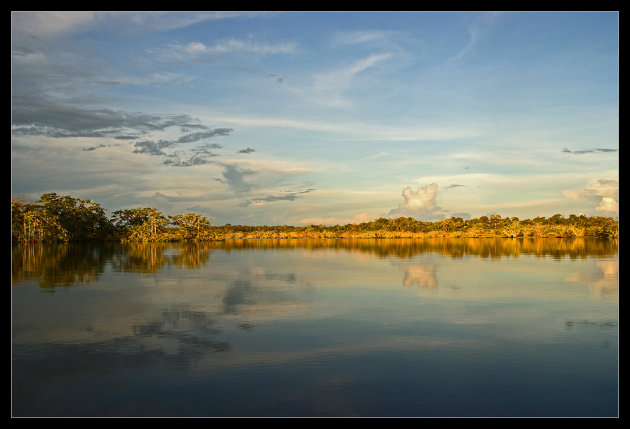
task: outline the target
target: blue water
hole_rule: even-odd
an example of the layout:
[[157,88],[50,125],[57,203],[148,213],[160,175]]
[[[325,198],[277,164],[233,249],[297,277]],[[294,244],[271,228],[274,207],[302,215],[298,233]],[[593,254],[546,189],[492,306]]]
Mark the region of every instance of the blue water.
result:
[[236,417],[265,416],[348,417],[352,416],[467,417],[618,416],[618,256],[615,243],[578,240],[569,241],[467,240],[413,240],[248,241],[189,245],[32,245],[12,249],[12,416],[111,416]]

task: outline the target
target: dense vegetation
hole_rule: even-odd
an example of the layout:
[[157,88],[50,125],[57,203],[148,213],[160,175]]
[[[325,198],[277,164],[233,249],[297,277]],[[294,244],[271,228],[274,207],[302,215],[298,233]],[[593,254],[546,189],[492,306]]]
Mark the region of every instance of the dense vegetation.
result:
[[410,217],[402,217],[391,219],[382,217],[370,222],[330,226],[319,225],[295,226],[257,226],[237,225],[211,226],[212,220],[195,213],[165,215],[154,208],[135,208],[115,211],[110,219],[98,203],[69,196],[59,196],[55,193],[46,193],[36,202],[19,199],[12,199],[12,240],[16,242],[83,241],[138,241],[143,242],[166,241],[202,241],[251,238],[382,238],[458,237],[468,238],[491,237],[602,237],[618,237],[618,222],[612,218],[579,216],[572,214],[567,218],[557,214],[548,218],[542,217],[523,220],[495,215],[465,220],[460,217],[453,217],[434,222],[423,222]]

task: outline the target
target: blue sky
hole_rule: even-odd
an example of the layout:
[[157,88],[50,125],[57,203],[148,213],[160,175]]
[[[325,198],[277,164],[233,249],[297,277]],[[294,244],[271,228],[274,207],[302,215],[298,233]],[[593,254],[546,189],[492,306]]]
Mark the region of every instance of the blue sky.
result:
[[619,97],[618,12],[468,12],[165,12],[12,12],[12,195],[34,200],[48,191],[93,200],[111,212],[125,208],[154,207],[169,215],[193,211],[214,219],[214,224],[289,225],[354,223],[384,217],[410,216],[427,222],[457,215],[466,218],[495,214],[524,218],[576,214],[618,217],[619,136]]

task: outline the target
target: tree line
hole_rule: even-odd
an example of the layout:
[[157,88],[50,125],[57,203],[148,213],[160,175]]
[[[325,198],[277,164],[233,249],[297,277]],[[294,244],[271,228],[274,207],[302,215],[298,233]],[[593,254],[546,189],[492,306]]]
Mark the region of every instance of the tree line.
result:
[[45,193],[36,202],[14,197],[11,202],[12,228],[12,241],[19,242],[128,241],[133,242],[178,241],[206,241],[232,239],[273,238],[388,238],[453,237],[473,238],[486,237],[538,238],[553,237],[587,237],[618,238],[618,221],[608,217],[577,215],[571,214],[568,218],[558,214],[548,217],[521,220],[516,217],[486,216],[465,220],[460,217],[452,217],[432,222],[419,221],[411,217],[385,218],[381,217],[372,221],[355,224],[327,226],[323,225],[289,226],[211,225],[212,219],[193,212],[171,216],[149,207],[117,210],[109,217],[98,203],[69,196],[60,196],[55,193]]

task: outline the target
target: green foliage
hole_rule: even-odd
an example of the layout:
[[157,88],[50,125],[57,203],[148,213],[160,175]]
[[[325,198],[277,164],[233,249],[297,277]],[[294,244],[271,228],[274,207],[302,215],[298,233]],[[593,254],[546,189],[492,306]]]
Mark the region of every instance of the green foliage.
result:
[[67,196],[59,196],[55,193],[43,194],[37,203],[45,210],[48,216],[56,221],[66,233],[68,241],[80,241],[106,238],[112,231],[111,223],[105,214],[105,210],[95,203],[90,200],[83,200]]
[[516,238],[562,238],[585,237],[618,238],[618,221],[611,218],[569,215],[567,219],[559,213],[548,218],[542,217],[522,220],[494,215],[465,220],[460,217],[453,217],[434,222],[423,222],[410,217],[387,218],[381,217],[369,222],[333,226],[309,225],[300,227],[283,225],[275,226],[226,225],[222,226],[211,226],[212,220],[195,213],[189,213],[166,216],[154,208],[137,208],[114,211],[111,220],[105,216],[105,210],[92,201],[48,193],[35,202],[18,199],[12,200],[12,239],[18,242],[107,240],[116,240],[140,242],[179,241],[207,241],[211,240],[269,238],[279,239],[300,238],[417,238],[446,237],[479,238],[509,237]]
[[129,241],[168,241],[171,237],[165,234],[166,230],[165,228],[169,223],[168,219],[160,212],[154,208],[138,208],[132,209],[119,210],[113,213],[113,220],[115,225],[122,240]]
[[12,200],[12,230],[13,240],[29,242],[36,241],[77,241],[107,238],[113,231],[111,223],[107,218],[104,210],[97,204],[89,200],[82,200],[68,196],[61,197],[54,193],[49,193],[41,196],[40,200],[35,202],[16,199]]
[[202,240],[210,238],[211,234],[209,230],[210,223],[213,219],[208,219],[202,215],[190,212],[192,213],[181,214],[173,216],[169,216],[171,223],[177,227],[177,235],[180,239],[185,240],[193,239],[194,240]]

